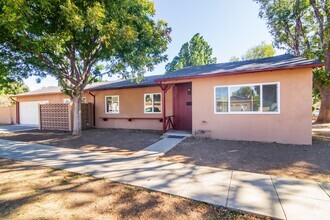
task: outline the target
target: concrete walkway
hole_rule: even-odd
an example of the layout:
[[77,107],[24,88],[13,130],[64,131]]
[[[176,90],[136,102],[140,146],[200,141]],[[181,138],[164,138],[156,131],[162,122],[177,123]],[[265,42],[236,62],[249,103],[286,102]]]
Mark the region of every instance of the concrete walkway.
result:
[[16,160],[31,161],[41,165],[68,170],[73,172],[92,175],[96,177],[107,178],[114,181],[146,188],[205,202],[212,204],[280,219],[329,219],[330,213],[330,184],[323,184],[312,181],[306,181],[237,171],[217,169],[213,168],[154,160],[154,156],[139,154],[124,158],[113,157],[111,154],[92,152],[34,144],[4,140],[0,140],[0,156]]
[[38,129],[38,126],[36,125],[0,125],[0,133],[9,133],[23,131],[27,131],[34,130]]

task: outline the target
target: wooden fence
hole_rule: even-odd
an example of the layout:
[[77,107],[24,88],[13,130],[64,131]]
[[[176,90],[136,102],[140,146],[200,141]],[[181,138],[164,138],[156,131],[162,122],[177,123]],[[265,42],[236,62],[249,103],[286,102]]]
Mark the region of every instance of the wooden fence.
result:
[[[72,131],[73,125],[72,127],[73,121],[71,105],[67,104],[41,104],[39,109],[40,119],[40,130],[55,130],[68,131]],[[93,126],[93,104],[89,103],[83,103],[81,107],[82,123],[82,128],[85,129],[89,128]]]

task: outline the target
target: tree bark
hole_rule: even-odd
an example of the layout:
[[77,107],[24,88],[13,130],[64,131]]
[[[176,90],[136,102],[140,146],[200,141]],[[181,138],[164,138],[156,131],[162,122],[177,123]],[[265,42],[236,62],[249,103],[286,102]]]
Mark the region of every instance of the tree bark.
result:
[[330,86],[325,86],[325,88],[319,88],[320,93],[321,97],[321,106],[320,110],[319,115],[317,118],[316,123],[330,123]]
[[81,99],[82,95],[80,92],[79,94],[73,97],[73,133],[71,134],[76,135],[81,135],[82,124],[81,117]]

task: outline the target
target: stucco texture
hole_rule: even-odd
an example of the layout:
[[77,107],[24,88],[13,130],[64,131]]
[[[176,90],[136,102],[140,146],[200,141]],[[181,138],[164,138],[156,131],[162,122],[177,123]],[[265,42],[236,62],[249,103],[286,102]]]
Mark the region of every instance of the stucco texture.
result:
[[51,104],[56,104],[63,103],[65,98],[66,100],[68,97],[67,95],[63,94],[45,94],[43,95],[36,95],[24,96],[20,96],[16,97],[16,99],[18,102],[43,101],[48,101],[50,105]]
[[[284,143],[295,144],[311,144],[312,140],[312,123],[311,119],[312,91],[312,68],[307,68],[303,69],[289,70],[226,76],[208,78],[192,79],[193,103],[193,114],[192,118],[193,126],[193,132],[197,130],[210,130],[210,134],[211,138],[232,140],[240,140]],[[214,86],[247,84],[262,83],[270,83],[273,82],[280,82],[280,114],[214,114]]]
[[[162,130],[162,122],[156,119],[162,118],[162,113],[144,113],[144,94],[155,93],[161,93],[161,90],[159,86],[152,87],[131,88],[127,89],[106,90],[100,91],[91,91],[96,97],[96,127],[101,128],[115,128],[138,129]],[[105,97],[119,95],[119,114],[116,113],[112,114],[107,114],[105,110]],[[171,116],[172,112],[172,88],[166,94],[166,114]],[[106,121],[104,121],[103,118],[110,118]],[[132,118],[132,121],[128,121],[128,118]],[[133,119],[135,118],[142,118],[140,119]],[[149,118],[156,118],[150,120]],[[142,119],[147,118],[149,119]]]
[[0,124],[12,124],[16,123],[16,106],[12,106],[8,107],[0,107]]

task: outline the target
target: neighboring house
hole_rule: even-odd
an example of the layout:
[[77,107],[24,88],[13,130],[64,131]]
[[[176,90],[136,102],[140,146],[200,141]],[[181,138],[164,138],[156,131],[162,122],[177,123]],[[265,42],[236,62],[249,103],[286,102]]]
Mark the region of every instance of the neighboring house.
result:
[[[311,144],[312,68],[324,65],[316,61],[297,57],[287,54],[268,58],[244,61],[189,67],[164,75],[148,76],[138,84],[129,80],[97,83],[88,86],[85,90],[83,96],[86,101],[95,105],[95,128],[117,128],[167,130],[172,119],[175,130],[191,130],[193,134],[197,131],[209,131],[211,138],[237,140],[259,141],[298,144]],[[19,102],[20,124],[38,124],[38,103],[61,103],[68,102],[68,97],[62,93],[59,87],[50,87],[18,95],[15,99]]]

